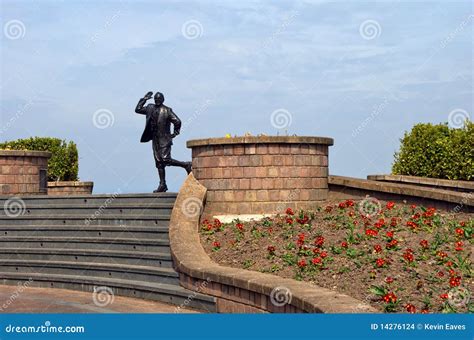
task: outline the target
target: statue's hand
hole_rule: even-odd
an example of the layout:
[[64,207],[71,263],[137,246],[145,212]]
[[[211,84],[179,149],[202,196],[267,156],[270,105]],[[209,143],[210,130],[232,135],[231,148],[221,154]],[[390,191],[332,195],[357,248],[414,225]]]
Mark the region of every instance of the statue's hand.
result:
[[148,92],[147,93],[144,97],[144,99],[148,100],[149,99],[153,96],[153,92],[150,91]]
[[174,131],[171,136],[173,137],[171,138],[175,138],[178,134],[179,135],[180,132],[178,131]]

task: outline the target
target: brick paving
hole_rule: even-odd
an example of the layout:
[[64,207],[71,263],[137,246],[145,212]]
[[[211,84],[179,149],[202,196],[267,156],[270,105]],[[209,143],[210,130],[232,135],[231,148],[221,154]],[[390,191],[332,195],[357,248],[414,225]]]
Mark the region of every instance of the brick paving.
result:
[[[118,296],[114,296],[112,302],[104,306],[98,306],[94,302],[92,293],[52,288],[43,288],[0,285],[0,313],[175,313],[176,307],[177,306],[159,302]],[[180,308],[180,313],[200,313],[192,309]]]

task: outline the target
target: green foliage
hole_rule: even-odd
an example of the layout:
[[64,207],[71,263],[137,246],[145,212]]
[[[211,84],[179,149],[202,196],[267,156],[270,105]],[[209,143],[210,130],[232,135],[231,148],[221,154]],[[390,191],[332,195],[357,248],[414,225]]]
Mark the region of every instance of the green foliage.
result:
[[392,169],[392,173],[398,175],[406,175],[455,180],[474,180],[474,123],[470,121],[466,121],[465,126],[459,129],[449,128],[447,124],[432,125],[432,124],[416,124],[409,133],[406,133],[401,141],[401,147],[399,152],[395,153],[395,159]]
[[41,137],[32,137],[27,139],[22,139],[0,143],[0,149],[21,150],[48,151],[52,153],[52,155],[48,163],[48,181],[74,181],[78,180],[78,153],[76,145],[73,141],[68,143],[65,141],[57,138]]

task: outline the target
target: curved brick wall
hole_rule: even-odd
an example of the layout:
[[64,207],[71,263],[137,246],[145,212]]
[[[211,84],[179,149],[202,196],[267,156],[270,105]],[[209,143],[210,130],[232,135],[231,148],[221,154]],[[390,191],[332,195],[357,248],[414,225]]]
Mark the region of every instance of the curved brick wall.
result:
[[208,189],[207,195],[206,214],[248,214],[275,213],[287,207],[298,208],[309,208],[313,202],[325,200],[328,195],[328,147],[333,144],[332,138],[316,137],[281,136],[261,136],[255,137],[216,138],[187,141],[187,146],[192,149],[193,171],[195,178]]
[[[0,150],[0,178],[1,194],[7,195],[26,194],[43,194],[47,193],[47,175],[48,161],[51,156],[50,152],[36,151],[4,150]],[[44,183],[40,183],[42,179]]]

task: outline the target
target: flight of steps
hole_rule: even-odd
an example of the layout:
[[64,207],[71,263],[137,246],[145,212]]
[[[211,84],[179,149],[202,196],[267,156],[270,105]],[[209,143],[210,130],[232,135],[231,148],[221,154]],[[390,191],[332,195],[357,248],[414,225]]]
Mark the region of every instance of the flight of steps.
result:
[[29,281],[31,286],[52,287],[88,291],[92,292],[99,287],[108,287],[114,294],[154,300],[211,312],[215,312],[215,298],[187,290],[180,286],[178,273],[173,269],[168,236],[168,225],[176,194],[172,193],[155,194],[92,195],[84,196],[26,196],[18,200],[0,195],[0,283],[12,285]]

